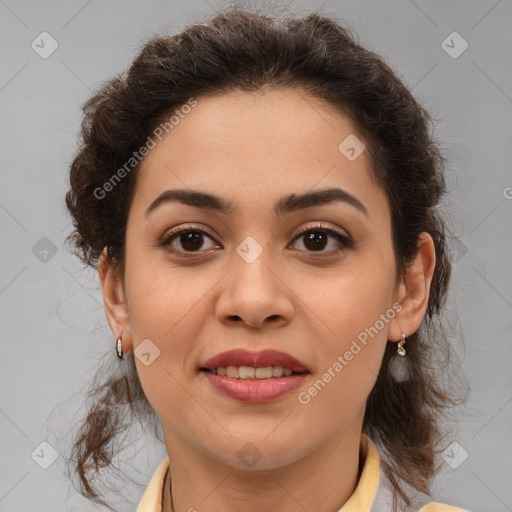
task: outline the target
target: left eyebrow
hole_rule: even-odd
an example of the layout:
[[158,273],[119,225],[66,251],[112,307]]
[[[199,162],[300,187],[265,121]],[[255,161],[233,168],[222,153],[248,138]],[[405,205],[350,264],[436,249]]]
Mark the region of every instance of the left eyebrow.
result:
[[[368,211],[361,201],[346,191],[339,188],[331,188],[299,194],[290,194],[279,199],[274,206],[274,214],[278,216],[295,211],[311,207],[324,205],[333,202],[342,202],[350,205],[362,212],[367,217],[369,217]],[[163,204],[176,202],[195,207],[214,211],[228,215],[232,215],[238,209],[232,202],[215,195],[196,190],[184,189],[169,189],[160,194],[149,206],[144,213],[146,218],[156,209]]]

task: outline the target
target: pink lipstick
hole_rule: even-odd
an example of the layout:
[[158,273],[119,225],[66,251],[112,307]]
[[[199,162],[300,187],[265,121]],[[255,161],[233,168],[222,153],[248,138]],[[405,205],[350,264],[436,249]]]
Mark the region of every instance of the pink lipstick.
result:
[[220,393],[234,399],[251,403],[263,403],[278,399],[300,386],[308,377],[310,373],[305,365],[300,361],[288,354],[274,350],[266,350],[255,352],[238,349],[221,353],[207,360],[200,369],[207,381]]

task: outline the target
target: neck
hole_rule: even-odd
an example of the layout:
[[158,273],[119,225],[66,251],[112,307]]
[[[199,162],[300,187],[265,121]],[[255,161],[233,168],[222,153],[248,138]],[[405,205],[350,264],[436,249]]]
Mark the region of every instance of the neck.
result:
[[179,443],[169,435],[165,436],[171,463],[171,468],[167,475],[164,486],[162,512],[190,511],[213,512],[231,512],[235,510],[243,510],[249,512],[258,512],[262,510],[280,510],[280,512],[295,512],[299,510],[312,510],[330,512],[338,511],[348,501],[358,482],[364,461],[360,459],[359,449],[361,432],[360,428],[352,428],[337,435],[317,450],[291,464],[267,470],[241,470],[212,459],[187,445]]

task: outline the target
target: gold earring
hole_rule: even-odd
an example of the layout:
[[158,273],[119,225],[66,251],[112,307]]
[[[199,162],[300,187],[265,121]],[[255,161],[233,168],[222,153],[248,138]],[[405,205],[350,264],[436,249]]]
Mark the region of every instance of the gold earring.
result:
[[122,339],[123,338],[119,337],[116,344],[116,351],[119,358],[121,359],[123,358]]
[[402,340],[401,340],[398,342],[397,353],[400,357],[402,357],[406,356],[406,351],[404,347],[403,349],[403,345],[405,344],[406,337],[404,333],[402,333]]
[[410,360],[406,355],[406,351],[403,345],[405,344],[406,338],[405,334],[402,332],[402,340],[399,341],[396,353],[397,355],[393,356],[389,364],[389,370],[391,375],[395,381],[400,383],[409,380],[411,375],[411,364]]

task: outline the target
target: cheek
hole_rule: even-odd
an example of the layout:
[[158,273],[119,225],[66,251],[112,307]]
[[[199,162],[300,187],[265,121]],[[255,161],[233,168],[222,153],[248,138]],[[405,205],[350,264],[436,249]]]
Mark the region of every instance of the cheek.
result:
[[319,359],[316,373],[309,386],[298,395],[298,402],[308,416],[320,428],[330,425],[335,429],[347,422],[363,407],[376,381],[387,341],[387,331],[390,320],[394,317],[395,309],[388,310],[388,294],[381,291],[372,278],[365,285],[359,276],[341,279],[325,288],[323,294],[318,292],[309,297],[308,305],[323,319],[317,338]]
[[179,410],[183,422],[188,415],[193,422],[194,415],[200,415],[200,411],[194,409],[194,402],[184,390],[191,378],[190,369],[197,358],[197,351],[193,341],[200,338],[203,322],[197,320],[207,314],[208,305],[205,299],[208,291],[218,279],[196,278],[174,271],[171,276],[169,268],[152,267],[133,274],[126,281],[127,293],[130,298],[130,321],[136,354],[142,352],[138,346],[150,340],[157,348],[157,357],[147,366],[142,356],[135,359],[140,382],[146,396],[160,418],[164,419],[169,417],[170,412]]
[[[360,267],[351,266],[350,270],[339,270],[314,281],[309,278],[302,277],[297,283],[298,295],[306,297],[304,310],[312,325],[316,325],[316,337],[319,357],[319,366],[317,370],[317,384],[303,400],[324,404],[317,409],[320,415],[337,414],[341,411],[352,411],[363,403],[373,386],[377,377],[387,341],[387,334],[390,323],[396,315],[396,308],[390,307],[390,301],[394,277],[386,263],[360,261]],[[326,402],[335,404],[335,412],[324,406]]]
[[182,338],[179,333],[192,327],[199,327],[198,323],[191,322],[204,305],[205,298],[218,279],[214,276],[196,271],[185,272],[167,265],[154,265],[152,261],[142,265],[128,274],[126,280],[127,294],[130,299],[129,307],[130,315],[130,322],[133,329],[134,343],[136,344],[146,338],[150,338],[162,345],[171,343]]
[[[385,263],[369,262],[367,258],[353,259],[344,266],[330,271],[313,275],[299,275],[295,281],[294,290],[303,301],[304,306],[303,310],[320,332],[328,348],[327,352],[332,353],[341,350],[354,339],[377,324],[378,333],[371,337],[386,337],[389,321],[395,316],[395,310],[389,307],[393,289],[393,273],[389,272],[390,266]],[[378,320],[388,312],[387,320],[383,323]]]
[[307,420],[313,430],[324,431],[326,436],[338,432],[340,428],[347,425],[358,415],[362,419],[368,397],[376,381],[379,363],[379,358],[382,353],[377,344],[371,349],[361,347],[359,353],[353,355],[350,361],[340,352],[341,359],[335,358],[324,368],[324,372],[311,381],[310,386],[301,391],[298,397],[298,415]]
[[130,267],[127,263],[126,286],[129,299],[130,323],[136,354],[140,354],[143,347],[137,349],[141,343],[149,344],[158,355],[150,365],[145,365],[143,359],[135,358],[141,384],[149,401],[159,415],[169,414],[169,404],[173,404],[172,409],[191,406],[187,401],[188,394],[183,392],[183,385],[187,386],[194,376],[189,370],[197,364],[198,347],[194,340],[202,339],[203,319],[207,317],[212,306],[207,297],[218,281],[217,273],[200,272],[196,269],[185,272],[169,266],[150,264]]

